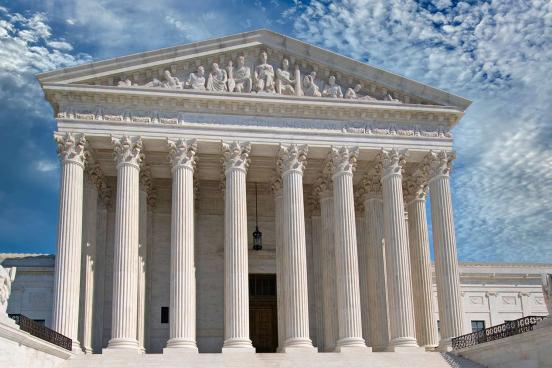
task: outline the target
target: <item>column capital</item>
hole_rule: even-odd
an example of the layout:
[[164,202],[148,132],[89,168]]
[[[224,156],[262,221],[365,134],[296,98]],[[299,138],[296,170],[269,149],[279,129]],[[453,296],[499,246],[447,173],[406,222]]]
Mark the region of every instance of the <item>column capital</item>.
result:
[[398,150],[394,148],[387,150],[382,148],[378,155],[377,160],[381,163],[382,167],[382,180],[391,175],[397,175],[402,176],[403,169],[406,162],[406,158],[408,153],[406,149],[404,150]]
[[280,144],[279,155],[278,163],[277,164],[283,175],[291,171],[295,171],[302,174],[305,168],[308,151],[308,145],[302,145],[292,144],[286,145]]
[[275,174],[272,179],[271,189],[273,193],[276,197],[282,195],[283,182],[281,176],[282,175]]
[[367,174],[362,177],[359,187],[358,194],[362,200],[362,201],[366,201],[370,199],[382,199],[382,189],[381,178],[382,166],[378,163],[376,166],[367,172]]
[[86,161],[86,152],[87,142],[83,133],[72,133],[66,132],[68,133],[62,134],[58,133],[54,134],[54,139],[57,144],[57,151],[58,157],[62,163],[68,161],[76,163],[83,167]]
[[139,168],[143,158],[142,148],[143,148],[142,140],[140,136],[130,137],[124,135],[121,137],[111,137],[112,143],[114,146],[114,157],[116,162],[118,166],[126,164],[136,166],[134,167]]
[[428,189],[427,184],[427,176],[425,172],[420,167],[415,169],[412,173],[404,178],[403,183],[403,188],[405,203],[407,205],[416,200],[425,201]]
[[147,195],[146,199],[147,203],[150,208],[154,208],[156,206],[157,194],[155,186],[153,184],[153,180],[151,172],[151,167],[148,163],[143,163],[140,170],[139,183],[141,187],[140,191],[141,190],[145,191]]
[[197,143],[196,139],[191,139],[187,140],[179,138],[180,139],[174,140],[167,139],[167,143],[169,152],[168,158],[171,164],[171,169],[174,170],[179,167],[183,167],[194,171],[197,160],[196,154],[197,152]]
[[221,142],[221,148],[223,156],[223,165],[225,173],[229,170],[235,169],[247,172],[250,162],[249,155],[251,150],[251,146],[249,142],[242,142],[234,141],[230,143]]
[[112,203],[112,188],[107,184],[105,180],[101,180],[99,184],[98,190],[98,194],[100,198],[104,204],[106,208],[109,207]]
[[430,182],[431,181],[438,177],[446,176],[447,178],[449,176],[451,171],[452,161],[456,158],[456,154],[452,151],[441,150],[437,152],[431,151],[425,156],[424,161],[425,169],[427,173]]
[[352,175],[356,169],[356,165],[357,159],[359,152],[359,148],[356,146],[347,147],[349,146],[341,146],[340,148],[332,147],[329,155],[329,159],[332,164],[332,177],[344,174]]

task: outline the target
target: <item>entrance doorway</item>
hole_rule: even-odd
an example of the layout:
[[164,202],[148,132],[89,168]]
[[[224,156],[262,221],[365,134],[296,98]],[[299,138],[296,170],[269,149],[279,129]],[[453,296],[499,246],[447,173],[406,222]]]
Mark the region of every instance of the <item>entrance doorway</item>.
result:
[[276,274],[249,274],[250,324],[250,337],[257,353],[267,353],[276,352],[278,343],[277,318]]

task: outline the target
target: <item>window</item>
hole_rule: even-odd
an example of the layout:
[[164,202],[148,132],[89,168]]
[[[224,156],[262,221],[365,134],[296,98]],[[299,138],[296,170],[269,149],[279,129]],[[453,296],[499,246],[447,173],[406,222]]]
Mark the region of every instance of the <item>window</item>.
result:
[[476,332],[481,331],[485,329],[485,321],[479,320],[472,320],[471,323],[472,332]]
[[161,307],[161,322],[162,324],[166,324],[169,323],[169,307]]

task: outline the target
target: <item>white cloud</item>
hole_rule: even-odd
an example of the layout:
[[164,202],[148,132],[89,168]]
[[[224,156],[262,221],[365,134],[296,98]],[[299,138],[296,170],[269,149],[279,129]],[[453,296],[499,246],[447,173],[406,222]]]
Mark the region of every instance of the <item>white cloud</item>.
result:
[[552,91],[552,3],[543,1],[513,2],[506,0],[493,0],[474,4],[462,2],[452,5],[450,1],[435,1],[423,7],[417,2],[408,0],[350,0],[330,3],[315,0],[306,5],[298,4],[290,13],[296,14],[294,32],[300,38],[436,86],[465,96],[476,101],[455,130],[455,147],[458,153],[453,179],[459,251],[463,259],[496,259],[506,261],[552,261],[552,136],[551,129],[552,107],[549,101]]
[[58,163],[55,161],[43,160],[40,160],[36,161],[35,166],[36,170],[40,172],[50,172],[54,171],[58,169]]

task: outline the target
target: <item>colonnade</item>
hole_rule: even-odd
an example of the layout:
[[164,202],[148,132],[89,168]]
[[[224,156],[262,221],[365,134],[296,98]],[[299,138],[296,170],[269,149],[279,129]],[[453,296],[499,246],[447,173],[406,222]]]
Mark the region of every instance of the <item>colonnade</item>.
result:
[[[332,147],[313,192],[320,204],[320,267],[324,269],[322,276],[322,290],[323,351],[367,351],[366,339],[374,351],[385,350],[416,349],[420,346],[437,346],[437,338],[431,293],[431,275],[425,202],[426,190],[430,191],[441,335],[440,347],[446,350],[452,337],[463,334],[461,302],[449,178],[452,155],[447,151],[429,152],[408,177],[404,179],[406,157],[403,151],[382,149],[376,158],[374,167],[360,180],[360,189],[352,187],[359,151],[357,147]],[[142,351],[144,342],[144,271],[145,255],[142,217],[140,176],[144,156],[141,137],[112,138],[117,168],[111,338],[105,351]],[[308,159],[307,145],[282,144],[279,151],[273,187],[275,206],[276,252],[280,351],[315,351],[309,335],[309,320],[303,175]],[[79,299],[84,331],[91,322],[89,300],[93,282],[85,282],[83,290],[79,290],[81,266],[87,275],[90,263],[81,253],[81,242],[93,237],[93,233],[83,233],[83,176],[88,159],[86,138],[80,134],[56,135],[61,166],[60,217],[56,260],[52,328],[73,339],[74,350],[83,349],[90,352],[91,336],[79,331]],[[196,289],[194,251],[194,175],[197,147],[195,139],[167,140],[172,179],[170,287],[170,335],[163,353],[196,352]],[[221,147],[224,176],[224,301],[224,352],[255,352],[249,337],[248,258],[247,235],[246,182],[251,146],[243,142],[223,142]],[[358,190],[365,211],[362,221],[356,221],[354,195]],[[98,196],[97,190],[85,186],[89,202]],[[357,231],[363,231],[362,244],[357,244]],[[366,279],[359,281],[359,263]],[[85,226],[92,226],[85,215]]]

